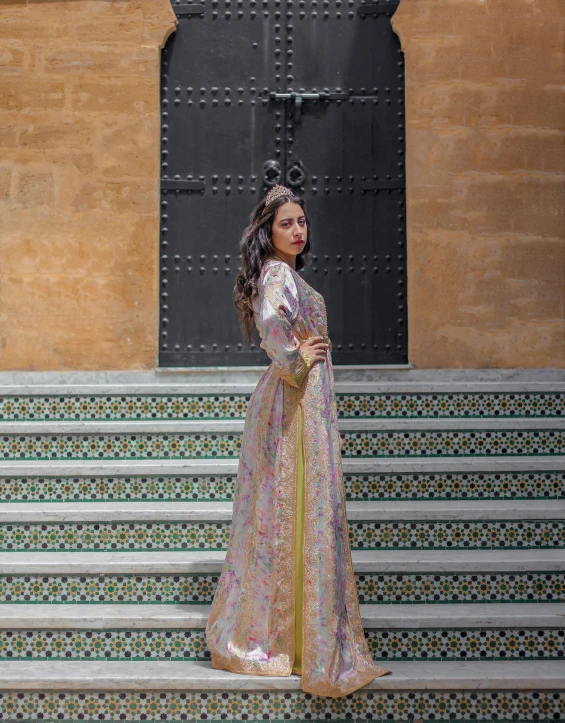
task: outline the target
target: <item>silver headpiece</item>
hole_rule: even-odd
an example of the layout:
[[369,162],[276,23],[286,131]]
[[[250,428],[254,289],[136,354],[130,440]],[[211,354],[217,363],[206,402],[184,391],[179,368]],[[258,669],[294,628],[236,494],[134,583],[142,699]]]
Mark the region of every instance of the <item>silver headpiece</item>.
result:
[[292,196],[294,195],[292,191],[286,187],[277,183],[276,185],[272,187],[267,196],[265,202],[265,206],[262,212],[263,215],[269,205],[278,198],[282,196]]

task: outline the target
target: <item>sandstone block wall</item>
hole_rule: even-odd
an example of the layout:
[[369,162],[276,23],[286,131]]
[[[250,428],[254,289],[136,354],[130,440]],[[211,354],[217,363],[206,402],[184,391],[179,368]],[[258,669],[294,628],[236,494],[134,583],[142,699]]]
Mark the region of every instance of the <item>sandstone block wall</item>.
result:
[[168,0],[100,0],[12,1],[0,0],[0,369],[20,370],[117,369],[152,368],[157,363],[160,122],[159,111],[160,48],[177,22]]
[[408,224],[408,291],[410,362],[421,367],[565,367],[564,158],[564,0],[402,0],[392,22],[401,39],[406,65]]
[[[158,364],[159,87],[160,48],[177,23],[167,0],[0,0],[0,370],[151,369]],[[393,20],[406,54],[408,195],[409,359],[415,367],[565,367],[563,204],[563,0],[403,0]]]

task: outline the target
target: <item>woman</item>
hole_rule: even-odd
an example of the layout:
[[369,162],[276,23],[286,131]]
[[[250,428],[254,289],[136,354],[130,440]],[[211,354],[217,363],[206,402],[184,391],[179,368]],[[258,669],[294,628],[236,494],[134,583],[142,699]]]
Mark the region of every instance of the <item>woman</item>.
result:
[[368,650],[361,620],[349,545],[333,374],[324,299],[296,273],[309,259],[312,238],[303,200],[278,183],[254,210],[241,242],[242,267],[233,294],[247,341],[256,325],[271,363],[259,381],[248,405],[235,492],[231,532],[225,561],[206,629],[207,643],[212,655],[212,667],[239,673],[272,676],[302,675],[302,689],[316,695],[344,696],[389,671],[375,665]]

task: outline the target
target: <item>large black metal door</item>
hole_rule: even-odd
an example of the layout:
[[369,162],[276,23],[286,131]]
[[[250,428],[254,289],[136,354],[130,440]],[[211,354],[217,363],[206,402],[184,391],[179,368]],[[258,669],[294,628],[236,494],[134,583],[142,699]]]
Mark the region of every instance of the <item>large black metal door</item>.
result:
[[162,125],[160,366],[254,365],[269,362],[257,339],[251,348],[243,342],[231,294],[239,266],[238,240],[253,207],[275,182],[281,182],[305,197],[312,226],[314,263],[302,272],[305,279],[325,296],[334,364],[407,364],[407,319],[404,148],[404,59],[390,19],[399,1],[361,2],[355,0],[208,0],[203,3],[172,2],[180,24],[165,46],[162,58]]

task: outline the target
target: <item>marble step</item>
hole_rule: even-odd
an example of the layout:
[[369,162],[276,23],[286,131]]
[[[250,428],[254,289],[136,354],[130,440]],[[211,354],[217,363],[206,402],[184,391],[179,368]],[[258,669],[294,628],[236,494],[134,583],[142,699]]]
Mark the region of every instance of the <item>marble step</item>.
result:
[[240,675],[212,669],[207,662],[169,662],[160,660],[150,662],[94,661],[10,662],[0,663],[0,703],[2,719],[32,723],[36,721],[115,720],[142,720],[172,723],[189,720],[227,721],[280,721],[320,723],[351,721],[436,721],[514,721],[518,723],[540,723],[563,720],[565,715],[565,679],[563,663],[550,661],[456,662],[396,662],[387,664],[390,674],[379,677],[347,697],[320,697],[303,692],[299,676],[275,677]]
[[[188,630],[205,628],[210,609],[210,605],[172,605],[160,604],[134,605],[93,603],[82,605],[48,603],[43,605],[29,606],[18,604],[3,604],[0,610],[0,630],[36,630],[177,629]],[[363,624],[366,629],[402,629],[459,628],[469,629],[480,628],[565,628],[565,603],[499,603],[481,604],[452,604],[375,605],[365,604],[360,606]]]
[[[154,552],[36,553],[0,554],[0,602],[32,605],[61,602],[70,605],[88,603],[147,605],[154,603],[173,605],[201,606],[212,602],[224,558],[223,552]],[[438,604],[552,603],[565,602],[565,561],[561,550],[397,551],[352,551],[358,597],[361,604],[410,606],[425,602],[433,610]]]
[[[145,460],[92,462],[80,460],[68,462],[0,463],[0,508],[3,503],[68,502],[140,502],[144,501],[205,502],[230,501],[233,497],[238,460]],[[565,457],[550,457],[487,458],[411,459],[343,459],[345,493],[347,501],[395,501],[413,504],[425,500],[485,500],[554,499],[565,498]]]
[[[244,419],[220,419],[113,421],[61,421],[55,420],[2,422],[0,428],[2,435],[45,435],[152,434],[186,434],[207,433],[240,434],[244,427]],[[561,418],[521,418],[441,419],[436,418],[428,419],[339,419],[340,432],[405,431],[417,432],[424,431],[434,432],[443,431],[504,431],[508,430],[527,431],[565,430],[565,416]]]
[[[12,503],[0,506],[0,524],[37,524],[83,522],[146,522],[150,523],[173,522],[231,522],[233,507],[232,502],[72,502]],[[565,500],[534,500],[444,501],[420,500],[417,505],[412,502],[386,501],[350,501],[346,503],[348,521],[487,521],[565,520]]]
[[[169,476],[205,474],[214,475],[235,475],[238,469],[238,459],[174,459],[92,460],[88,459],[66,460],[50,460],[0,461],[0,477],[19,476],[89,476],[98,475],[113,476],[124,475]],[[415,458],[399,457],[390,459],[384,458],[363,459],[359,458],[343,458],[342,463],[344,474],[397,474],[420,473],[436,474],[487,473],[522,473],[540,471],[565,471],[565,455],[548,457],[526,457],[488,458],[483,457],[437,458],[431,457]]]
[[[225,555],[223,551],[164,551],[106,552],[53,552],[48,555],[40,552],[28,552],[15,555],[11,553],[0,554],[0,575],[30,575],[141,574],[175,575],[190,574],[217,574],[221,572]],[[352,557],[356,574],[448,573],[463,574],[538,572],[565,572],[565,556],[562,550],[556,549],[531,550],[388,550],[376,552],[372,551],[353,551]]]
[[[0,528],[0,550],[20,554],[33,551],[47,553],[61,551],[69,552],[116,550],[132,551],[153,550],[227,550],[231,529],[231,503],[225,503],[127,503],[49,503],[4,505]],[[547,501],[493,502],[466,503],[475,506],[468,517],[461,508],[465,503],[442,502],[422,503],[419,514],[413,505],[391,502],[351,503],[348,533],[352,550],[421,549],[492,549],[565,548],[565,525],[564,504],[556,501],[553,510]]]
[[[133,661],[125,665],[120,661],[54,661],[47,665],[39,661],[27,663],[17,662],[0,662],[0,690],[19,691],[231,691],[301,691],[300,676],[276,677],[241,675],[213,669],[208,662],[149,662]],[[440,662],[410,662],[396,662],[390,674],[376,678],[361,690],[378,691],[474,691],[565,691],[565,664],[560,661],[509,661],[451,662],[447,664]]]
[[[9,389],[41,389],[41,394],[52,388],[58,394],[65,388],[69,393],[76,393],[78,389],[88,393],[99,387],[106,394],[129,386],[133,393],[157,393],[159,389],[170,392],[197,385],[214,393],[217,387],[225,387],[231,389],[245,385],[256,385],[269,363],[265,357],[265,364],[254,366],[220,367],[159,368],[152,371],[5,371],[0,373],[0,388],[5,392]],[[491,385],[516,391],[541,388],[565,390],[565,372],[562,368],[460,369],[423,369],[390,367],[386,365],[338,365],[333,367],[336,384],[363,384],[382,385],[387,388],[394,386],[402,389],[416,387],[433,391],[442,388],[467,390],[487,388]]]

